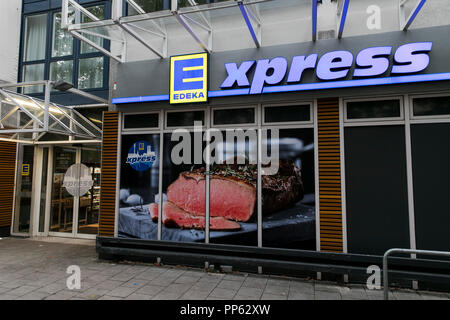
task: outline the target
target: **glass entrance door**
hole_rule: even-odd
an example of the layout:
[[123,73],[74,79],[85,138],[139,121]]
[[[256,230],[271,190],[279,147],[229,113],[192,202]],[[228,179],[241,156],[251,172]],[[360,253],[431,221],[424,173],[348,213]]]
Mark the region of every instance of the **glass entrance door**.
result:
[[100,203],[100,177],[101,171],[100,150],[100,146],[90,146],[81,148],[81,162],[82,174],[80,174],[80,190],[77,234],[97,235],[98,231],[98,227]]
[[50,215],[49,232],[64,233],[73,233],[74,206],[75,200],[73,195],[68,192],[67,185],[68,182],[64,178],[70,167],[76,163],[77,149],[68,147],[55,147],[53,149],[53,171],[52,180],[50,184],[52,194],[51,198]]
[[93,238],[97,235],[98,231],[99,208],[100,202],[100,146],[94,145],[90,146],[77,147],[67,146],[54,146],[48,161],[48,170],[52,173],[48,175],[47,189],[47,193],[51,195],[47,201],[47,206],[46,215],[48,215],[48,234],[54,236],[89,238]]

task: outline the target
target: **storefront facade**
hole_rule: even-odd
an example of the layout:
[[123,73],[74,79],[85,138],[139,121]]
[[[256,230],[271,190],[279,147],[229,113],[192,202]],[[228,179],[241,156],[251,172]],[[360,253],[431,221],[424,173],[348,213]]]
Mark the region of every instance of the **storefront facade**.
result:
[[[109,237],[261,247],[381,255],[390,248],[416,248],[432,250],[449,250],[448,227],[450,222],[446,214],[444,180],[450,173],[446,168],[449,124],[450,93],[448,89],[449,66],[446,59],[450,50],[449,43],[444,40],[448,26],[367,36],[300,44],[222,52],[209,55],[208,102],[181,104],[170,103],[170,59],[125,63],[116,67],[117,85],[113,99],[118,111],[110,111],[111,124],[117,131],[114,162],[116,167],[114,207],[103,213],[109,219],[100,235]],[[197,155],[207,149],[210,134],[218,133],[222,137],[239,129],[247,133],[245,147],[235,141],[228,155],[229,140],[214,145],[213,159],[221,161],[245,154],[247,158],[240,167],[214,167],[214,161]],[[280,163],[278,175],[265,178],[261,153],[256,164],[251,164],[252,147],[263,152],[276,140]],[[191,159],[182,157],[186,162],[173,160],[183,136],[192,142]],[[244,190],[219,182],[227,177],[223,170],[252,186],[249,196]],[[246,198],[255,203],[249,218],[237,215],[239,204],[246,203]],[[250,141],[253,130],[257,138],[255,147]],[[246,181],[244,170],[250,170],[252,178]],[[302,185],[299,193],[295,187],[297,177]],[[275,192],[270,183],[284,185]],[[159,207],[161,193],[166,204]],[[147,151],[138,153],[139,143]],[[270,136],[277,130],[278,140]],[[142,162],[139,169],[133,161]]]

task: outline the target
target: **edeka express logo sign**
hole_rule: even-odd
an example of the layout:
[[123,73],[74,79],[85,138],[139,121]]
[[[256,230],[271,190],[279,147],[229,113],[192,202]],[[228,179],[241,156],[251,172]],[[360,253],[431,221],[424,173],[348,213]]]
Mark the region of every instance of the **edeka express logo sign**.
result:
[[206,102],[208,94],[208,53],[201,53],[199,54],[195,54],[171,57],[170,62],[170,103],[173,104],[187,103]]
[[145,171],[149,169],[153,164],[156,160],[156,153],[152,149],[151,145],[146,141],[138,141],[131,146],[129,150],[126,162],[128,164],[136,171]]

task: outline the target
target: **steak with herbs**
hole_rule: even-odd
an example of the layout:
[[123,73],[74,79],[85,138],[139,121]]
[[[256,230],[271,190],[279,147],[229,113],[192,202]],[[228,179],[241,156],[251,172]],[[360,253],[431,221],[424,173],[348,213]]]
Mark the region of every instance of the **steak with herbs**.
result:
[[[197,229],[201,230],[205,229],[205,217],[203,216],[193,215],[185,211],[178,207],[170,201],[166,201],[163,206],[163,210],[162,217],[163,215],[162,223],[167,227],[178,227],[188,229]],[[241,228],[240,224],[234,221],[228,220],[222,217],[210,217],[210,230],[237,230]],[[151,217],[154,222],[158,221],[158,203],[153,203],[149,205],[149,212]]]
[[[257,189],[257,169],[255,165],[220,164],[211,166],[210,177],[210,217],[222,217],[229,220],[246,222],[251,218],[256,210]],[[277,175],[262,175],[262,204],[263,214],[269,214],[292,206],[303,198],[304,193],[300,170],[292,161],[281,160]],[[205,187],[206,177],[204,167],[188,172],[182,172],[176,181],[167,188],[167,199],[181,209],[195,216],[205,216]]]

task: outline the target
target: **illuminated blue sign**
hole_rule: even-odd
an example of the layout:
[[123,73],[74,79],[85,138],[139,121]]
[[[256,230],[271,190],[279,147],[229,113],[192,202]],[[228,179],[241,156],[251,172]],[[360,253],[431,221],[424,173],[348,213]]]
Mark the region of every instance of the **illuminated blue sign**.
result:
[[[364,49],[354,56],[350,51],[344,50],[327,52],[320,56],[316,53],[305,55],[294,56],[290,63],[286,57],[276,57],[271,59],[247,60],[239,64],[233,62],[224,64],[227,75],[220,86],[220,90],[212,91],[207,91],[207,54],[201,54],[175,57],[171,57],[171,79],[170,94],[132,97],[114,98],[112,102],[117,104],[122,103],[157,101],[169,101],[175,103],[206,101],[207,97],[221,97],[256,94],[355,87],[446,80],[450,80],[450,73],[414,74],[425,70],[430,62],[429,52],[432,50],[433,42],[415,42],[401,45],[395,50],[390,46],[378,46]],[[311,83],[302,83],[302,76],[306,70],[313,70],[318,81]]]
[[[250,86],[249,94],[261,94],[266,85],[276,85],[282,82],[288,71],[288,63],[285,57],[277,57],[270,60],[266,59],[255,61],[245,61],[238,67],[236,63],[229,63],[225,65],[228,76],[219,88],[226,89],[231,88],[236,84],[240,86]],[[354,58],[352,52],[342,50],[325,53],[319,59],[317,54],[306,56],[297,56],[293,57],[288,76],[287,83],[301,82],[302,73],[307,69],[315,69],[317,78],[324,81],[343,79],[347,77],[353,64]],[[394,54],[394,62],[391,73],[396,74],[402,73],[406,74],[419,72],[425,69],[430,62],[428,53],[432,48],[432,42],[420,42],[406,44],[399,47]],[[356,66],[353,72],[353,77],[371,77],[383,74],[388,70],[390,64],[389,58],[393,47],[373,47],[362,50],[356,57]],[[256,64],[255,71],[250,85],[248,78],[249,70]]]

